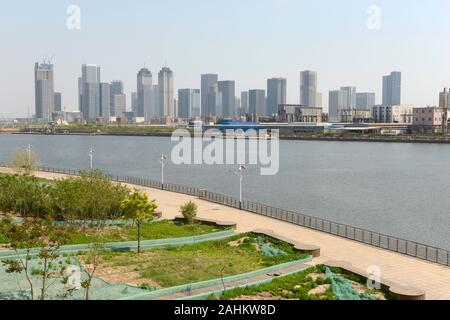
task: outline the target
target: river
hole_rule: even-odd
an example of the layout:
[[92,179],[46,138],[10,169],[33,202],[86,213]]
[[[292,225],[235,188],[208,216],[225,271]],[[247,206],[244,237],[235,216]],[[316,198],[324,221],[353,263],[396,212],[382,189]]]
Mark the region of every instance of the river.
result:
[[[354,142],[296,141],[280,141],[280,170],[276,176],[261,176],[258,166],[249,166],[244,176],[244,198],[250,200],[354,226],[443,248],[450,249],[450,145],[433,144]],[[159,137],[81,136],[49,136],[0,134],[0,162],[8,162],[13,150],[31,144],[43,166],[76,169],[86,169],[89,165],[89,150],[92,145],[95,149],[94,166],[108,173],[149,178],[160,180],[161,166],[158,161],[162,152],[169,156],[174,145],[169,138]],[[169,162],[165,170],[165,181],[199,187],[237,197],[239,192],[239,178],[234,172],[237,166],[215,165],[175,165]]]

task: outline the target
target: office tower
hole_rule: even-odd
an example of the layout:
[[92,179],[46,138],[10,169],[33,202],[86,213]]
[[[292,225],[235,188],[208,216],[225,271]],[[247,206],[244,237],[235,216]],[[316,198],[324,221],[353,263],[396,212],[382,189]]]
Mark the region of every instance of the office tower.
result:
[[126,111],[126,95],[124,94],[118,94],[114,95],[114,116],[117,117],[121,117]]
[[110,108],[110,112],[112,116],[115,116],[115,110],[116,108],[114,104],[114,96],[116,95],[120,95],[124,94],[124,85],[122,81],[118,80],[115,80],[111,82],[110,89],[110,101],[111,105]]
[[94,65],[82,64],[81,90],[82,88],[81,107],[82,112],[85,120],[94,120],[101,116],[100,95],[100,83],[101,79],[100,72],[100,67]]
[[169,67],[165,67],[161,69],[158,75],[159,100],[160,111],[159,111],[162,116],[168,116],[172,118],[176,118],[177,116],[174,106],[174,90],[173,77],[173,73]]
[[240,97],[237,97],[236,95],[235,100],[236,116],[240,116],[241,114],[241,101]]
[[368,110],[372,110],[373,106],[375,106],[375,93],[372,93],[369,92],[365,93],[357,93],[356,96],[356,109]]
[[[137,75],[137,109],[135,115],[137,117],[145,117],[147,112],[151,111],[151,99],[152,77],[152,73],[146,68],[142,68]],[[159,105],[153,105],[154,110],[155,109],[159,108]]]
[[300,73],[300,104],[304,106],[313,107],[313,108],[317,107],[316,99],[317,97],[317,72],[308,70]]
[[55,106],[54,111],[62,111],[62,96],[60,92],[55,92],[54,95],[54,104]]
[[111,110],[111,85],[108,83],[101,83],[100,86],[100,113],[102,118],[107,122],[109,122],[111,117],[115,116],[114,111],[115,110]]
[[132,92],[131,95],[131,106],[133,115],[136,116],[137,112],[137,107],[138,103],[137,92]]
[[450,93],[448,89],[449,88],[444,88],[443,93],[442,91],[439,95],[439,108],[441,108],[442,112],[442,130],[444,133],[448,133],[448,110],[450,107]]
[[211,105],[208,105],[208,101],[212,101],[208,98],[210,94],[210,93],[215,92],[217,91],[218,79],[218,75],[216,74],[204,74],[202,75],[201,76],[201,116],[203,117],[207,116],[209,111],[213,109],[215,109],[215,104]]
[[235,95],[235,82],[233,81],[219,81],[218,84],[218,90],[222,95],[222,107],[223,115],[221,115],[225,118],[232,118],[236,116]]
[[157,85],[151,85],[149,89],[149,96],[150,102],[144,111],[144,113],[145,121],[149,122],[153,118],[159,118],[164,116],[160,109],[160,93],[159,86]]
[[332,90],[334,91],[329,91],[329,115],[330,121],[335,122],[339,121],[338,120],[340,111],[345,108],[344,105],[344,92],[341,90]]
[[239,115],[246,115],[249,111],[249,104],[248,95],[248,91],[243,91],[245,92],[241,92],[241,114]]
[[444,88],[444,89],[439,95],[439,106],[440,108],[449,109],[450,107],[450,90],[449,92],[448,88]]
[[385,106],[390,106],[401,105],[401,72],[394,72],[389,75],[383,77],[383,93],[382,104]]
[[341,87],[340,90],[342,91],[343,97],[343,108],[346,109],[352,109],[356,108],[356,87],[348,86],[344,87]]
[[278,114],[278,106],[281,104],[286,104],[287,84],[287,80],[283,78],[272,78],[267,80],[267,100],[266,111],[267,115]]
[[36,63],[34,68],[35,82],[35,114],[37,119],[43,119],[49,121],[51,120],[51,116],[55,109],[55,105],[54,101],[55,97],[54,88],[54,69],[53,64],[45,62],[41,64]]
[[450,98],[450,94],[448,90],[448,88],[444,88],[444,89],[439,95],[439,106],[440,108],[444,108],[448,109],[449,107]]
[[259,89],[249,90],[249,112],[250,114],[261,115],[265,115],[266,113],[266,101],[265,90]]
[[207,108],[205,113],[203,117],[214,116],[221,118],[223,117],[223,100],[222,93],[218,91],[217,85],[213,86],[215,87],[210,88],[210,92],[208,94],[206,99],[207,103],[206,104]]
[[78,102],[79,110],[82,114],[83,112],[82,102],[83,90],[83,81],[82,77],[79,77],[78,80]]
[[179,117],[186,119],[190,119],[200,115],[200,107],[201,109],[200,100],[200,89],[178,89],[178,107]]

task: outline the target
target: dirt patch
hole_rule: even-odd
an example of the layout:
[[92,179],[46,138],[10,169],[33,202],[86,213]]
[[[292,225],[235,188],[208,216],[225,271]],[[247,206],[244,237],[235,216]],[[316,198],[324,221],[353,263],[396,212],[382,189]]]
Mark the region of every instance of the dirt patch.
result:
[[244,237],[235,241],[232,241],[228,242],[228,245],[232,247],[238,247],[242,244],[248,239],[250,238],[248,237]]
[[320,285],[313,289],[308,292],[309,295],[321,295],[325,294],[328,289],[330,289],[331,286],[328,284],[323,284],[325,285]]
[[[364,285],[360,283],[354,282],[352,280],[352,286],[355,291],[359,293],[366,294],[368,293],[368,288]],[[378,292],[374,293],[370,292],[369,294],[374,297],[381,300],[387,300],[382,292]]]
[[316,281],[318,279],[323,279],[325,278],[325,274],[321,273],[312,273],[308,275],[313,281]]
[[259,293],[253,296],[241,296],[232,300],[241,301],[256,301],[273,300],[271,301],[280,300],[288,300],[284,298],[279,296],[275,296],[269,292],[261,292],[263,293]]
[[[103,280],[111,284],[125,284],[133,286],[139,286],[145,283],[151,287],[157,289],[162,288],[158,283],[148,278],[142,279],[139,272],[135,271],[129,271],[129,269],[125,267],[98,267],[96,271],[94,276]],[[93,267],[90,265],[85,265],[84,268],[89,271]]]

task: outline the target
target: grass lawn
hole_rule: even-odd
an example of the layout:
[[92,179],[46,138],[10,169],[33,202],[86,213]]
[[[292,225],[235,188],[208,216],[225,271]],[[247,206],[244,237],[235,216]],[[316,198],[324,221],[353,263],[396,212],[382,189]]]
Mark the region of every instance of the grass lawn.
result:
[[[335,300],[336,298],[331,286],[331,280],[325,278],[325,272],[326,266],[321,265],[309,268],[301,272],[294,274],[274,279],[272,282],[260,285],[232,289],[226,292],[219,297],[220,300],[315,300]],[[332,272],[341,276],[351,282],[354,290],[358,293],[367,294],[380,300],[384,300],[388,299],[388,295],[381,291],[368,288],[364,279],[356,275],[343,273],[342,269],[336,268],[330,268]],[[218,298],[214,296],[211,296],[210,301]]]
[[[132,226],[126,227],[85,228],[71,227],[58,227],[66,230],[68,235],[68,240],[64,245],[83,244],[116,242],[137,241],[137,228]],[[148,240],[170,238],[188,237],[227,230],[226,228],[203,224],[198,223],[191,225],[186,224],[182,222],[177,222],[165,220],[141,225],[141,240]],[[8,243],[8,240],[0,234],[0,243]],[[0,228],[2,223],[0,218]]]
[[[203,224],[196,224],[190,225],[179,222],[165,220],[141,225],[141,240],[149,240],[171,238],[189,237],[226,230],[225,228]],[[96,228],[79,228],[69,227],[70,231],[72,234],[70,241],[66,244],[88,244],[98,242],[104,243],[113,242],[138,241],[137,227],[128,226],[128,227]]]
[[[213,279],[254,271],[266,267],[308,257],[308,254],[296,252],[291,245],[266,237],[261,237],[257,240],[267,242],[272,247],[284,251],[279,256],[266,256],[260,248],[255,235],[251,234],[244,234],[235,236],[225,240],[207,242],[180,247],[146,250],[139,254],[128,252],[105,252],[101,258],[99,277],[110,282],[112,278],[117,283],[123,283],[120,278],[110,276],[120,273],[126,281],[126,283],[154,288],[162,288]],[[101,276],[104,270],[105,277]]]

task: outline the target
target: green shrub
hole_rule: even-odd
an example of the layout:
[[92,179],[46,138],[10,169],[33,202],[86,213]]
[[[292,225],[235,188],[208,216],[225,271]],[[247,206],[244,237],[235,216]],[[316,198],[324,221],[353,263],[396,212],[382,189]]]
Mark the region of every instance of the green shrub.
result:
[[84,172],[80,176],[51,182],[27,175],[0,175],[0,211],[7,213],[16,213],[26,217],[37,217],[41,218],[48,217],[57,220],[97,220],[116,219],[121,217],[120,205],[130,192],[128,188],[112,182],[98,171]]
[[184,218],[189,224],[193,224],[197,215],[198,206],[193,202],[191,201],[180,207],[180,211],[182,214]]

